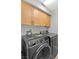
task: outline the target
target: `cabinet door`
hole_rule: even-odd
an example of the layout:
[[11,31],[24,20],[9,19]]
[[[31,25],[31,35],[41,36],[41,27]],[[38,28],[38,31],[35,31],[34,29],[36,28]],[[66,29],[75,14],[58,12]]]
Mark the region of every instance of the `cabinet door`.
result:
[[49,15],[45,13],[40,11],[40,15],[41,25],[44,26],[50,26],[50,16]]
[[43,12],[44,16],[44,24],[45,22],[44,26],[46,26],[50,27],[50,16],[44,13]]
[[31,9],[32,9],[31,5],[28,4],[24,2],[21,2],[21,24],[26,25],[31,25]]
[[32,19],[34,27],[35,26],[40,26],[41,24],[40,15],[39,14],[39,10],[34,8],[33,10],[33,14]]
[[33,13],[34,11],[33,19],[32,17],[33,21],[33,24],[37,26],[50,26],[50,17],[45,13],[39,10],[34,8]]

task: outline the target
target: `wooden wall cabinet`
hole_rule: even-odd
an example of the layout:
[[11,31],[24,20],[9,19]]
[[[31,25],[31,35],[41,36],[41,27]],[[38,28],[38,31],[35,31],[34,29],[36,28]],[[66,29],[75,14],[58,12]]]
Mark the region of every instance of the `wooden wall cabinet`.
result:
[[32,19],[31,18],[32,6],[24,2],[22,2],[21,5],[21,24],[26,25],[31,25],[31,21]]
[[36,26],[41,26],[42,25],[42,21],[44,20],[40,19],[41,18],[39,12],[40,14],[40,11],[34,8],[33,11],[33,17],[32,15],[33,25]]
[[32,20],[33,18],[33,25],[38,26],[50,26],[50,16],[43,12],[39,10],[34,8],[33,10],[34,14]]
[[49,28],[50,24],[50,16],[47,16],[49,15],[37,9],[26,3],[22,2],[21,5],[21,21],[22,19],[21,24],[26,25],[40,26],[48,26]]

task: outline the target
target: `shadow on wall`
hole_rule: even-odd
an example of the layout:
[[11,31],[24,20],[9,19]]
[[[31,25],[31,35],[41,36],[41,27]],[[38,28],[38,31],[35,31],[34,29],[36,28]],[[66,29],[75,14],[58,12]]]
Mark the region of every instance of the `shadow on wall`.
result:
[[51,18],[51,25],[49,29],[49,32],[52,33],[58,33],[58,8],[56,8],[53,12]]

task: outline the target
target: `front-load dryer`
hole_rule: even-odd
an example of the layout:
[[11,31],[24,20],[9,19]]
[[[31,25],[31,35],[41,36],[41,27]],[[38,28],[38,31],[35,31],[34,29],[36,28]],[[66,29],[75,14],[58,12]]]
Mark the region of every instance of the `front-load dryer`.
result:
[[51,48],[51,59],[55,59],[56,55],[57,57],[58,51],[58,35],[55,33],[50,33],[47,31],[42,31],[39,33],[43,35],[44,36],[45,36],[49,38],[49,44]]

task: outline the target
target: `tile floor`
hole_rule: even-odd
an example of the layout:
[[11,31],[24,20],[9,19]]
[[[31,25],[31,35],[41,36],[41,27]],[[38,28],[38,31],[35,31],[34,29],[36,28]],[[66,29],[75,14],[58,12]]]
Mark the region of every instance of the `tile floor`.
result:
[[57,55],[55,59],[58,59],[58,57]]

